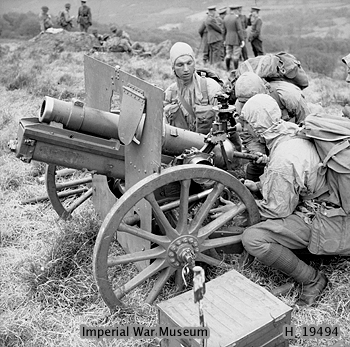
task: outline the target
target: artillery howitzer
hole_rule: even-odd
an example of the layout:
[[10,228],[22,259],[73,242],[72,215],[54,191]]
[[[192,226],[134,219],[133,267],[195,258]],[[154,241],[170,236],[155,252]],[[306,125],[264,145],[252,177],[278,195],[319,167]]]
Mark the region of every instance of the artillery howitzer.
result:
[[[88,194],[92,194],[95,209],[104,220],[98,235],[94,251],[93,265],[95,278],[104,301],[112,310],[122,305],[122,298],[145,281],[158,274],[146,301],[152,304],[170,277],[175,274],[177,281],[181,283],[181,272],[184,266],[193,266],[196,260],[215,266],[222,266],[222,261],[216,257],[216,252],[241,253],[243,249],[240,240],[244,227],[236,226],[226,230],[224,226],[246,210],[247,226],[259,222],[259,213],[253,197],[240,181],[232,175],[238,157],[257,158],[236,151],[228,136],[230,132],[235,130],[230,117],[231,109],[216,108],[217,114],[211,133],[207,136],[171,126],[163,123],[162,109],[163,91],[157,87],[115,68],[89,57],[85,57],[85,81],[87,97],[86,105],[79,101],[65,102],[45,96],[38,118],[25,118],[20,121],[16,156],[27,162],[34,160],[48,163],[46,181],[48,193],[54,207],[61,217],[67,217],[71,211],[65,209],[56,194],[55,165],[92,171],[92,188]],[[210,219],[209,212],[223,195],[234,197],[238,207],[214,220]],[[114,279],[111,268],[133,262],[140,271],[135,277],[121,284],[120,279]],[[111,191],[110,181],[123,180],[123,189],[117,196]],[[125,256],[116,254],[113,245],[115,237],[126,252]],[[119,95],[119,112],[111,112],[111,99]]]
[[[97,212],[104,220],[97,236],[93,257],[93,272],[102,298],[113,312],[117,306],[124,306],[129,293],[148,280],[152,287],[145,295],[148,304],[154,301],[170,278],[174,277],[176,285],[181,288],[183,283],[182,272],[185,266],[192,268],[196,261],[220,267],[224,264],[220,253],[243,254],[241,235],[245,227],[258,222],[260,217],[254,198],[246,188],[233,174],[239,158],[255,160],[256,156],[238,152],[230,141],[230,132],[237,130],[233,120],[233,108],[220,98],[211,132],[207,136],[174,127],[163,123],[163,91],[155,86],[85,55],[84,63],[86,104],[76,100],[65,102],[45,96],[38,118],[25,118],[21,120],[15,149],[17,157],[26,162],[33,160],[47,163],[46,178],[47,192],[53,207],[60,217],[68,218],[75,208],[91,195]],[[290,308],[277,300],[272,295],[233,270],[208,283],[212,295],[216,289],[222,291],[213,300],[210,311],[214,319],[208,321],[211,331],[211,346],[223,345],[252,346],[287,346],[288,342],[282,338],[282,325],[290,323]],[[60,188],[90,183],[90,179],[80,179],[71,183],[57,184],[56,179],[56,166],[88,171],[92,174],[92,186],[69,207],[65,207],[57,192]],[[188,292],[158,304],[160,323],[175,326],[193,325],[193,305],[186,307]],[[213,220],[209,217],[210,210],[217,205],[221,195],[237,202],[237,207]],[[139,271],[135,276],[127,279],[117,277],[118,265],[134,264]],[[232,220],[244,213],[245,225],[232,224]],[[240,330],[233,336],[231,325],[242,321]],[[217,325],[215,316],[225,315],[225,325]],[[121,254],[115,244],[117,240],[127,254]],[[258,301],[263,307],[256,311]],[[118,111],[113,111],[116,102]],[[185,346],[189,342],[181,341]]]

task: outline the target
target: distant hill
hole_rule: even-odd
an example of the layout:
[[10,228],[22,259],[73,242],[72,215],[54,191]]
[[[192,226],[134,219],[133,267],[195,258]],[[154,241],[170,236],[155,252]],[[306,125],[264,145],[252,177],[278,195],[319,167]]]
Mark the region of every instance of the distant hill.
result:
[[[195,0],[87,0],[87,4],[91,7],[92,11],[93,20],[103,24],[109,24],[113,23],[117,25],[135,27],[147,29],[152,28],[174,29],[175,28],[181,29],[181,24],[191,22],[197,23],[205,17],[205,13],[207,6],[215,4],[218,8],[228,6],[227,1]],[[278,13],[282,11],[300,10],[300,13],[308,14],[308,10],[312,12],[323,9],[320,13],[318,23],[321,29],[321,36],[331,26],[338,30],[338,35],[342,37],[349,35],[350,31],[350,24],[345,12],[342,16],[342,9],[347,7],[350,11],[350,4],[348,0],[295,0],[291,1],[277,0],[241,0],[240,3],[243,7],[243,13],[248,14],[251,6],[259,5],[262,9],[261,16],[266,24],[277,22],[281,24]],[[47,0],[0,0],[0,14],[11,12],[26,12],[30,11],[39,14],[41,6],[46,5],[48,6],[52,15],[57,15],[67,1]],[[80,0],[68,0],[71,4],[71,11],[73,15],[77,14],[78,7],[80,6]],[[330,11],[335,11],[341,9],[332,22]],[[305,26],[307,26],[308,16],[304,14]],[[288,18],[293,20],[298,21],[298,18]],[[318,26],[313,29],[318,32]]]

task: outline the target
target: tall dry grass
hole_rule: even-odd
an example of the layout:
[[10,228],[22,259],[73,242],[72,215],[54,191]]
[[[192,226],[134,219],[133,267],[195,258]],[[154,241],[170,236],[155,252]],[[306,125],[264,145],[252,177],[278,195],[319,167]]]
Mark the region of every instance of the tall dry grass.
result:
[[[26,346],[31,347],[100,346],[157,346],[156,340],[108,340],[108,344],[92,340],[82,340],[79,336],[79,325],[115,325],[135,324],[154,325],[157,321],[157,307],[141,303],[149,284],[140,287],[131,299],[135,309],[119,309],[111,315],[99,294],[92,275],[92,249],[101,223],[90,202],[85,203],[74,213],[74,217],[68,221],[59,220],[48,202],[44,202],[33,205],[20,205],[23,199],[45,194],[45,188],[31,175],[33,166],[20,162],[7,148],[7,141],[16,137],[19,118],[36,116],[45,95],[67,100],[73,97],[84,99],[83,62],[83,52],[47,51],[45,47],[23,44],[16,49],[1,51],[0,62],[2,69],[0,80],[0,225],[1,236],[0,316],[0,345],[10,347]],[[317,306],[293,310],[292,323],[299,327],[303,324],[332,324],[340,327],[343,340],[350,344],[350,263],[347,258],[333,257],[325,259],[318,258],[312,260],[314,266],[325,271],[332,285],[326,290]],[[120,65],[125,70],[164,88],[172,82],[172,76],[167,59],[144,59],[116,54],[99,53],[94,56],[112,65]],[[337,82],[317,76],[313,79],[305,94],[310,101],[320,103],[332,112],[340,112],[340,107],[333,104],[341,100],[349,101],[349,87],[344,83]],[[288,277],[255,262],[253,267],[243,273],[250,279],[268,289],[272,289],[289,281]],[[332,346],[336,340],[299,340],[291,341],[291,346]],[[285,304],[292,305],[297,297],[297,289],[279,297]],[[117,276],[133,276],[136,270],[130,266],[120,266]],[[175,295],[174,287],[170,282],[158,300],[162,300]],[[227,270],[208,268],[208,277],[212,278]],[[232,256],[230,268],[237,268],[236,258]],[[217,70],[221,77],[226,78],[225,70]]]

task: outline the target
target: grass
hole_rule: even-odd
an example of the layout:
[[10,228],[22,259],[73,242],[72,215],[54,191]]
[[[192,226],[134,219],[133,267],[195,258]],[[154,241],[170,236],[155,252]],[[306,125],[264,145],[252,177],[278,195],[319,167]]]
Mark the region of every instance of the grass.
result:
[[[99,295],[92,274],[92,251],[98,231],[102,222],[96,214],[91,202],[87,202],[78,209],[71,220],[65,221],[59,220],[48,201],[30,205],[20,205],[22,199],[45,194],[45,187],[31,175],[33,167],[18,160],[7,148],[7,142],[16,137],[19,118],[37,116],[44,94],[67,100],[74,96],[84,100],[83,67],[83,52],[48,52],[39,43],[35,46],[21,46],[16,50],[3,53],[0,57],[0,64],[4,67],[0,82],[0,229],[1,233],[0,320],[0,345],[8,347],[22,346],[29,347],[103,346],[108,344],[92,340],[82,340],[79,336],[79,325],[104,326],[134,324],[153,325],[157,323],[157,307],[141,303],[153,280],[137,288],[128,299],[134,308],[120,308],[111,314]],[[311,261],[314,266],[325,271],[333,287],[326,290],[317,306],[293,310],[292,322],[298,328],[304,324],[334,324],[340,327],[343,340],[350,344],[350,261],[344,257],[334,257],[327,259],[318,258]],[[167,60],[132,57],[116,54],[96,53],[95,57],[112,65],[120,65],[128,72],[137,74],[164,89],[172,82],[172,74]],[[332,112],[340,112],[341,106],[335,104],[349,102],[349,86],[342,82],[312,74],[310,86],[304,91],[308,101],[320,103]],[[290,281],[287,276],[255,262],[252,268],[243,272],[246,277],[270,290]],[[154,340],[130,340],[109,340],[108,346],[155,346],[159,344]],[[327,340],[298,339],[290,342],[290,346],[332,346],[336,339]],[[132,265],[118,267],[113,276],[122,278],[135,276],[137,270]],[[174,283],[169,282],[158,300],[163,300],[176,295]],[[298,290],[293,290],[279,297],[287,305],[294,305]],[[208,279],[214,278],[227,270],[208,267],[207,272]],[[225,255],[231,267],[237,269],[237,256]],[[226,78],[224,70],[219,70],[220,77]],[[116,252],[124,252],[117,245]]]

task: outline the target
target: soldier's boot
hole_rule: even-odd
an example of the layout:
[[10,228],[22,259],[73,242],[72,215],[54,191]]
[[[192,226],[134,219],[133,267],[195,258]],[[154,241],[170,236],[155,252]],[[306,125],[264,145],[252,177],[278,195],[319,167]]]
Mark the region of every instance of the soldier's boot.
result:
[[233,60],[234,65],[234,69],[237,70],[239,66],[239,60],[240,59],[236,60],[237,59]]
[[227,57],[225,59],[225,63],[227,71],[230,71],[230,68],[231,58]]
[[[298,283],[302,284],[301,294],[296,304],[300,306],[310,305],[314,304],[327,285],[328,281],[325,275],[318,271],[301,260],[289,249],[281,245],[275,244],[270,244],[270,248],[275,255],[275,260],[269,265],[283,272],[287,275],[295,279]],[[276,257],[278,253],[278,257]]]
[[322,273],[320,271],[316,271],[316,275],[314,279],[309,283],[307,284],[303,284],[302,291],[300,296],[296,304],[300,306],[303,306],[310,305],[314,304],[317,299],[327,285],[328,281],[327,277]]
[[328,281],[325,275],[318,271],[301,260],[289,249],[281,245],[272,243],[264,243],[254,242],[254,230],[252,234],[253,238],[249,238],[249,231],[244,235],[242,240],[245,248],[249,253],[253,255],[264,264],[272,267],[286,274],[302,285],[302,289],[300,297],[296,304],[300,306],[309,305],[314,303],[325,288],[326,288]]

